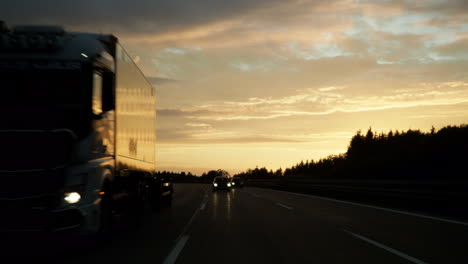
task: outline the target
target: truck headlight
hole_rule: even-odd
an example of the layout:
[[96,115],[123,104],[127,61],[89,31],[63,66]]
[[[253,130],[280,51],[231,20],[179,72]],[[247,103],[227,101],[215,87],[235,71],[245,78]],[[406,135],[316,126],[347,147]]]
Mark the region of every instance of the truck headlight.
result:
[[81,198],[81,195],[77,192],[69,192],[64,194],[64,199],[67,203],[72,204],[79,202]]

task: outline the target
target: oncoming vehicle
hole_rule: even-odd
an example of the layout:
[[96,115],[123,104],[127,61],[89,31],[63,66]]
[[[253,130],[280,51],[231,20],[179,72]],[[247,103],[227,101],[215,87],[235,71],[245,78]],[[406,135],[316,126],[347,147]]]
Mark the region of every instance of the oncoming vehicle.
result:
[[244,180],[243,182],[242,178],[238,177],[233,177],[231,183],[232,181],[232,187],[243,188],[244,186]]
[[216,177],[213,182],[213,191],[220,190],[222,190],[221,189],[230,191],[231,187],[232,187],[230,179],[226,177]]

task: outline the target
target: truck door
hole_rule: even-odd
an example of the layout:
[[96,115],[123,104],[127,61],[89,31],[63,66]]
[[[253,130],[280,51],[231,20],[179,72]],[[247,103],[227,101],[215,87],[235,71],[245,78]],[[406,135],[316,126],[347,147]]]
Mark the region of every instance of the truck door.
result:
[[115,148],[114,142],[115,142],[114,136],[115,134],[114,128],[115,116],[115,112],[113,108],[113,104],[109,101],[113,101],[113,89],[112,85],[113,81],[113,74],[100,71],[95,71],[93,74],[92,107],[94,121],[93,122],[94,131],[96,135],[95,138],[93,153],[94,158],[100,158],[108,156],[114,156]]

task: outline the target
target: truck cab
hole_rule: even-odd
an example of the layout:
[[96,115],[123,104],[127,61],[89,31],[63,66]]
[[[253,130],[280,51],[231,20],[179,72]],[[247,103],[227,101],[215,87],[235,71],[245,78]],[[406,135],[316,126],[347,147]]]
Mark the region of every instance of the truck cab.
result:
[[153,88],[113,35],[67,32],[63,28],[54,26],[20,26],[9,29],[5,23],[0,23],[0,144],[2,153],[0,163],[0,202],[8,206],[2,208],[0,231],[59,231],[72,229],[82,234],[92,234],[101,232],[107,228],[111,213],[119,208],[119,200],[128,199],[139,202],[150,201],[158,203],[164,199],[172,199],[173,189],[161,180],[154,177],[155,168],[156,128],[156,95]]

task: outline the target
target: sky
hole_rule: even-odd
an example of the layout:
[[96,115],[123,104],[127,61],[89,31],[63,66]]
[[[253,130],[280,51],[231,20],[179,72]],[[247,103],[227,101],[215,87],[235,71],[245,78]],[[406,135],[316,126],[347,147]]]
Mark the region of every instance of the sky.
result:
[[392,1],[380,0],[233,0],[229,1],[215,0],[184,1],[180,0],[99,0],[64,1],[52,0],[1,0],[0,19],[10,24],[60,24],[69,30],[112,33],[118,37],[134,60],[157,90],[158,170],[187,171],[197,174],[213,169],[224,169],[233,174],[258,166],[274,170],[288,167],[303,160],[317,159],[346,152],[350,138],[359,130],[365,131],[370,127],[377,131],[419,129],[424,130],[468,123],[468,0],[439,1],[435,0]]

